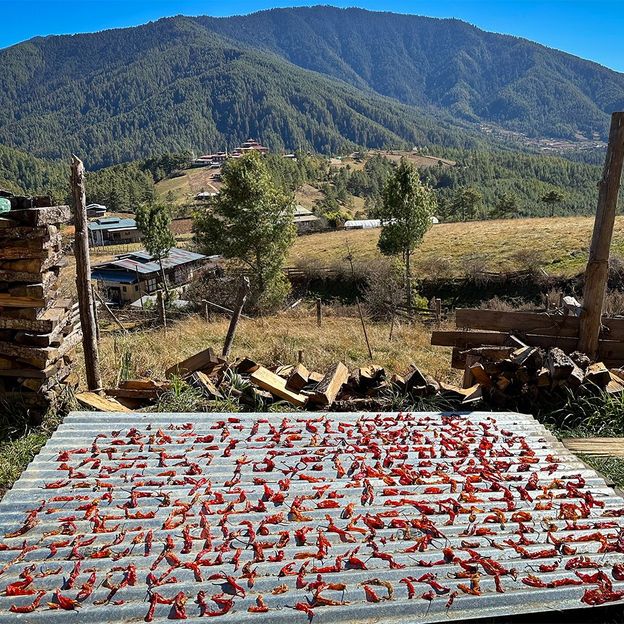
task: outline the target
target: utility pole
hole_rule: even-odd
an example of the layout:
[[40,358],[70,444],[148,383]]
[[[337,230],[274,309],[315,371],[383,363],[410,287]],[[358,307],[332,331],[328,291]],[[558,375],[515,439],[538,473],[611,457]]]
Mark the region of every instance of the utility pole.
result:
[[602,313],[608,276],[608,263],[624,157],[624,112],[616,112],[612,114],[608,146],[602,178],[599,187],[598,203],[588,261],[585,274],[585,282],[583,296],[583,311],[581,315],[578,350],[593,358],[598,352]]
[[83,337],[83,347],[88,390],[93,391],[100,391],[102,387],[97,340],[97,323],[94,312],[93,291],[91,285],[91,266],[90,262],[86,206],[86,197],[84,176],[85,172],[83,162],[74,155],[71,164],[71,176],[70,180],[73,203],[75,233],[74,250],[76,261],[76,279],[80,319]]

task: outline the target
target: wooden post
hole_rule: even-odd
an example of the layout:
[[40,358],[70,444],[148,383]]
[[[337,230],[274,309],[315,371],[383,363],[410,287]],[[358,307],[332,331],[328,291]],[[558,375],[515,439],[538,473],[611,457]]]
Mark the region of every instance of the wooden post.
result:
[[317,298],[316,301],[316,308],[317,326],[320,327],[322,326],[322,307],[321,298]]
[[209,323],[210,321],[210,310],[209,306],[207,302],[205,302],[205,319],[206,323]]
[[356,301],[363,332],[369,355],[370,359],[373,360],[373,354],[369,340],[365,323],[359,299],[360,298],[356,297]]
[[243,308],[250,290],[250,283],[248,277],[243,277],[237,296],[237,299],[235,307],[230,323],[224,344],[222,354],[223,358],[229,355],[235,334],[238,322],[239,322]]
[[597,355],[601,325],[601,319],[608,276],[608,263],[624,157],[624,112],[612,113],[608,146],[602,178],[599,187],[598,203],[585,278],[583,297],[583,311],[580,322],[578,350],[593,358]]
[[95,287],[92,282],[91,286],[92,292],[92,297],[93,313],[95,321],[96,335],[96,339],[99,345],[100,335],[99,320],[97,307],[97,303],[95,299],[96,292]]
[[435,311],[437,327],[440,327],[441,323],[441,316],[442,310],[441,299],[436,297],[435,302]]
[[126,329],[113,312],[112,310],[95,289],[94,293],[96,297],[104,307],[113,320],[118,326],[121,330],[127,333]]
[[86,207],[86,198],[84,174],[84,165],[78,157],[72,155],[70,183],[73,201],[75,233],[74,250],[76,261],[76,279],[80,319],[83,337],[83,347],[88,390],[93,391],[100,391],[102,387],[97,340],[96,320],[94,315],[93,294],[91,286],[91,274]]
[[167,323],[166,310],[165,303],[162,290],[157,292],[157,304],[159,319],[163,326],[165,334],[167,330]]

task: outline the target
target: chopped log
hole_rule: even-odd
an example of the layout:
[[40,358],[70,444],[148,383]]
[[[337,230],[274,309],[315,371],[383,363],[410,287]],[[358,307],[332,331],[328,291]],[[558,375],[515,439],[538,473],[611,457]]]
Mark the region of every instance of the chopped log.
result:
[[236,371],[242,374],[249,374],[254,372],[260,367],[257,363],[249,358],[246,357],[235,365]]
[[624,392],[624,381],[619,377],[615,375],[610,372],[610,379],[605,389],[608,394],[619,394]]
[[555,347],[550,350],[548,357],[548,366],[553,380],[563,380],[568,378],[575,368],[574,362],[560,349]]
[[480,401],[482,398],[482,385],[476,384],[471,387],[466,389],[467,391],[462,402],[462,404],[474,403]]
[[312,370],[309,374],[309,382],[314,383],[319,383],[323,380],[324,376],[323,374],[313,371]]
[[83,392],[75,395],[78,402],[85,406],[93,409],[97,411],[110,412],[119,412],[128,413],[134,410],[129,409],[117,401],[113,399],[102,397],[93,392]]
[[534,347],[526,346],[515,350],[511,355],[511,360],[520,366],[534,363],[535,360],[539,353],[538,349]]
[[369,386],[377,382],[385,377],[385,369],[379,365],[371,364],[371,365],[364,367],[359,368],[358,371],[360,383]]
[[606,366],[601,362],[595,362],[597,363],[590,364],[586,371],[585,376],[586,380],[602,388],[605,388],[612,378]]
[[165,373],[166,377],[178,376],[185,377],[198,370],[202,370],[210,365],[219,363],[219,361],[214,354],[213,350],[210,347],[198,353],[197,353],[167,369]]
[[298,363],[294,368],[290,374],[287,381],[286,387],[294,392],[298,392],[308,384],[309,376],[309,371],[302,363]]
[[201,371],[196,371],[190,376],[189,382],[191,385],[199,389],[209,398],[215,398],[222,399],[223,395],[209,377]]
[[290,365],[279,365],[281,366],[277,366],[273,372],[283,378],[288,379],[288,378],[294,369],[294,366]]
[[31,208],[19,210],[10,210],[8,218],[12,221],[35,228],[67,222],[70,218],[70,211],[69,206],[62,205],[60,206],[52,206],[37,208]]
[[550,372],[548,368],[544,367],[541,367],[536,376],[537,382],[537,387],[546,387],[550,386],[551,382]]
[[491,387],[492,383],[490,376],[486,373],[483,365],[480,361],[470,366],[470,371],[476,382],[486,387]]
[[349,375],[348,368],[342,362],[338,362],[328,371],[315,389],[315,393],[313,397],[313,402],[326,406],[331,406],[342,386],[347,382]]
[[412,362],[409,367],[406,373],[402,374],[405,382],[405,388],[406,392],[411,392],[415,388],[425,388],[427,384],[426,378],[423,373]]
[[251,374],[250,381],[265,390],[278,397],[298,407],[303,407],[308,398],[303,395],[292,392],[286,388],[286,381],[274,373],[262,366],[259,366],[258,369]]
[[171,389],[172,385],[170,382],[164,381],[159,381],[147,378],[123,380],[119,383],[119,388],[130,390],[140,390],[164,392]]
[[584,379],[584,374],[581,368],[574,364],[574,367],[569,376],[564,380],[567,386],[574,388],[577,388],[583,383]]

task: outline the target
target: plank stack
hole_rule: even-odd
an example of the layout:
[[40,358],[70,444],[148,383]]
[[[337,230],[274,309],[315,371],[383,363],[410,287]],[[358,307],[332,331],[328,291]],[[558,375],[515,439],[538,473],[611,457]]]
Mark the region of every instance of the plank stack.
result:
[[77,309],[71,301],[57,297],[60,270],[64,263],[60,226],[70,218],[69,206],[53,206],[49,197],[24,197],[8,196],[12,209],[0,214],[0,389],[5,399],[19,399],[28,406],[43,409],[55,399],[70,374],[74,351],[81,338]]

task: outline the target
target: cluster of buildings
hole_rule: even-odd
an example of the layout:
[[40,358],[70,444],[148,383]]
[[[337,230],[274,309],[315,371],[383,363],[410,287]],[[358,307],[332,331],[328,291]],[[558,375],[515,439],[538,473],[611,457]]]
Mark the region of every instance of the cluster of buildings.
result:
[[192,165],[195,167],[201,167],[220,168],[224,162],[231,158],[238,158],[249,152],[257,152],[264,155],[269,152],[268,148],[260,144],[257,140],[251,139],[247,139],[242,145],[229,152],[227,151],[222,151],[211,154],[202,155],[193,161]]

